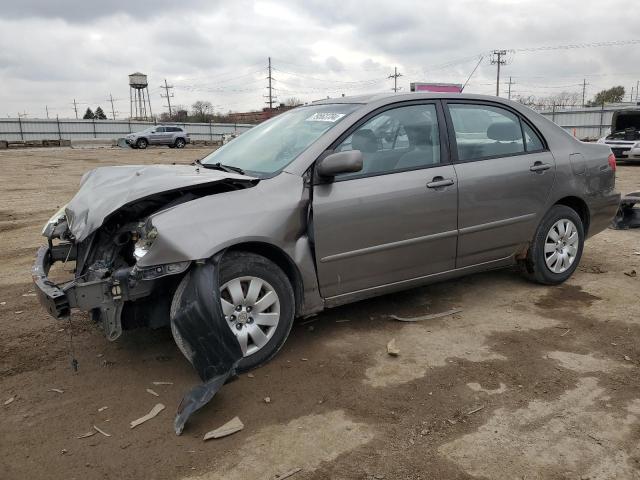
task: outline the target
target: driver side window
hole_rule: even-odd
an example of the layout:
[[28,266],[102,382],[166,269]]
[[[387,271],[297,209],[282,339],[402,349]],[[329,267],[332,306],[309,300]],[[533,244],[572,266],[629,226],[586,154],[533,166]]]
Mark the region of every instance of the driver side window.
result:
[[340,179],[376,175],[406,170],[429,167],[440,163],[440,152],[439,131],[437,119],[436,108],[434,104],[404,106],[387,110],[371,118],[349,135],[334,151],[338,152],[352,150],[360,150],[363,155],[363,168],[360,172],[338,175],[335,179]]

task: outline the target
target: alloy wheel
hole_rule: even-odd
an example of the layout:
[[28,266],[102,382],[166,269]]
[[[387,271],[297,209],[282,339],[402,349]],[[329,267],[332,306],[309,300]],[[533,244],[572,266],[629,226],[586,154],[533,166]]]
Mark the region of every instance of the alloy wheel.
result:
[[578,231],[575,225],[571,220],[565,219],[561,219],[553,224],[546,237],[544,249],[545,262],[548,269],[552,272],[558,274],[563,273],[568,270],[575,261],[578,251],[580,239]]
[[230,280],[220,288],[222,310],[229,327],[236,336],[240,344],[244,357],[254,354],[264,347],[274,335],[280,319],[280,301],[275,290],[269,283],[262,279],[254,276],[245,276]]

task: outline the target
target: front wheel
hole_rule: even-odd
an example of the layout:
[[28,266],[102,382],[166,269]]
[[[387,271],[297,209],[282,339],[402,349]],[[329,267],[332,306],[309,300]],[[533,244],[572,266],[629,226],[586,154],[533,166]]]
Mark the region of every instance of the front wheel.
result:
[[146,149],[148,145],[148,143],[146,139],[144,138],[139,138],[136,143],[136,147],[140,149]]
[[566,205],[554,205],[544,217],[538,227],[528,253],[525,266],[527,276],[535,282],[547,285],[554,285],[562,283],[568,279],[576,269],[581,258],[584,244],[584,229],[582,221],[576,211]]
[[[243,355],[238,365],[238,371],[247,371],[268,361],[279,351],[288,336],[293,324],[295,309],[295,302],[293,290],[288,278],[278,266],[264,257],[253,253],[232,251],[225,254],[222,259],[218,276],[222,311],[228,326],[238,339]],[[175,315],[188,279],[188,274],[176,289],[171,308],[171,318]]]
[[183,138],[179,138],[177,139],[176,139],[174,144],[175,148],[181,149],[185,147],[186,143],[184,139]]

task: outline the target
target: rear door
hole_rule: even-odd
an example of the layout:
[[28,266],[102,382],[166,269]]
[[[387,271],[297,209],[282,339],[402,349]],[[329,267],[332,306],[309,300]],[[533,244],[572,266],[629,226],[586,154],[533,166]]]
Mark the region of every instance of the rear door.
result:
[[361,172],[337,176],[333,182],[313,186],[313,226],[316,257],[321,294],[326,298],[391,284],[451,269],[455,263],[457,228],[457,182],[453,166],[447,162],[449,157],[445,133],[438,128],[445,123],[440,102],[413,102],[379,111],[366,117],[337,142],[334,151],[357,149],[363,153],[364,167]]
[[456,267],[460,268],[506,258],[525,246],[531,239],[538,223],[555,178],[555,161],[540,134],[519,114],[503,105],[486,102],[457,102],[449,101],[446,108],[456,172],[458,179],[459,205],[458,221],[459,235]]

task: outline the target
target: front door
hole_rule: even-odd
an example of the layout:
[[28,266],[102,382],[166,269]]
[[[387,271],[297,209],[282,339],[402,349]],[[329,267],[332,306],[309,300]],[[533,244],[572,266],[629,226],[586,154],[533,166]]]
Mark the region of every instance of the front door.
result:
[[506,258],[521,250],[530,241],[539,222],[554,181],[555,171],[555,160],[540,136],[526,121],[513,111],[494,104],[448,102],[453,154],[456,159],[455,168],[458,180],[459,202],[458,220],[459,224],[458,257],[456,266],[460,268]]
[[390,108],[364,119],[335,147],[335,151],[357,149],[363,153],[364,167],[361,172],[339,175],[330,183],[315,185],[313,195],[313,226],[316,258],[321,294],[326,298],[369,289],[452,269],[455,264],[457,229],[457,180],[453,166],[448,163],[448,154],[439,125],[444,124],[440,103],[435,102],[412,104]]

